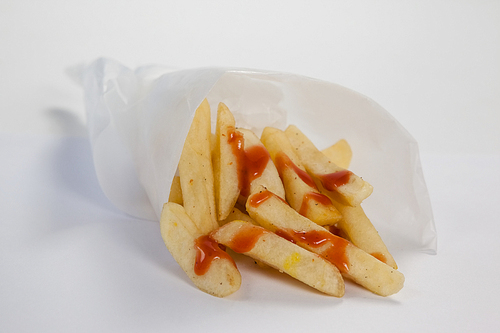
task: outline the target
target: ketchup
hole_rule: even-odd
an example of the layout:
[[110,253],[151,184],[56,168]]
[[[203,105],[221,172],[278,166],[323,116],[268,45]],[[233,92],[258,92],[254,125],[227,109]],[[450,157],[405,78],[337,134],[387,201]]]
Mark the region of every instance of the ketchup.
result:
[[200,275],[204,275],[208,271],[213,260],[218,259],[225,259],[230,260],[236,268],[236,265],[232,257],[223,250],[220,245],[207,235],[199,237],[195,240],[196,258],[195,262],[194,269],[195,274]]
[[238,169],[238,181],[241,195],[248,196],[250,191],[250,185],[252,181],[261,176],[270,159],[268,151],[261,145],[256,145],[246,149],[244,143],[244,137],[242,133],[234,129],[228,130],[228,143],[232,146],[232,151],[236,158]]
[[305,245],[310,248],[318,248],[327,245],[325,248],[316,252],[336,266],[341,272],[346,273],[349,269],[349,262],[345,252],[346,248],[349,243],[348,241],[332,234],[325,230],[297,231],[290,229],[279,229],[274,233],[298,245]]
[[[300,179],[306,184],[314,190],[318,190],[311,176],[307,172],[303,170],[293,163],[289,157],[283,152],[279,152],[276,156],[275,160],[277,168],[281,178],[283,178],[283,170],[286,168],[291,168]],[[312,191],[305,194],[300,208],[298,212],[302,215],[306,217],[308,209],[310,200],[313,200],[322,205],[327,206],[332,204],[330,199],[326,196],[317,192]]]
[[291,161],[291,160],[284,152],[279,152],[275,158],[276,166],[281,177],[284,169],[287,168],[291,168],[299,177],[302,181],[312,188],[317,189],[317,188],[311,176],[305,171],[301,169]]
[[339,187],[344,185],[348,183],[352,174],[352,172],[348,170],[342,170],[340,171],[323,175],[319,175],[317,176],[320,180],[323,186],[326,190],[333,191],[337,189]]
[[273,196],[279,199],[283,202],[288,205],[288,203],[282,198],[276,195],[268,190],[264,190],[254,194],[249,198],[249,202],[250,206],[255,207],[255,208]]
[[251,251],[260,237],[268,232],[263,228],[255,226],[246,226],[238,231],[233,237],[231,243],[227,245],[234,251],[238,253],[243,253]]
[[320,193],[314,192],[309,192],[304,195],[300,210],[299,209],[299,214],[306,216],[307,214],[308,209],[309,205],[309,201],[312,200],[324,206],[332,205],[331,200],[326,196]]

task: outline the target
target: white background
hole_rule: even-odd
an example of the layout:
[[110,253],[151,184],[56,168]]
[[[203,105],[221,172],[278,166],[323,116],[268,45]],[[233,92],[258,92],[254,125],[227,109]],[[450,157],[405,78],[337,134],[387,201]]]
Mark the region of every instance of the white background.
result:
[[[286,328],[291,331],[311,328],[382,331],[389,329],[407,331],[497,331],[500,327],[495,310],[499,305],[500,289],[496,281],[500,256],[498,217],[500,144],[500,1],[97,1],[4,1],[0,2],[0,210],[0,331],[155,331],[204,330],[231,331],[238,326],[244,331]],[[275,277],[251,271],[243,293],[227,300],[214,299],[195,290],[173,263],[159,236],[158,224],[127,218],[112,207],[100,191],[93,172],[90,152],[85,136],[82,92],[64,73],[68,67],[103,56],[111,57],[131,67],[154,63],[180,68],[211,66],[245,67],[295,73],[337,83],[369,96],[389,111],[418,140],[433,207],[439,239],[437,256],[402,253],[398,262],[407,279],[406,288],[390,299],[380,299],[350,285],[342,301],[323,297],[284,279],[284,286],[274,285]],[[287,292],[277,299],[270,289]]]

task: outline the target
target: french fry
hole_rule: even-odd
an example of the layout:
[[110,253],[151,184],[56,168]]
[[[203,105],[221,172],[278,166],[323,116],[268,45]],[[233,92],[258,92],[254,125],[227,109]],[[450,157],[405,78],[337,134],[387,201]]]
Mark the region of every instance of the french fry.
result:
[[344,296],[344,282],[338,269],[333,265],[319,256],[300,247],[259,226],[256,226],[248,222],[240,221],[233,221],[213,231],[210,235],[214,240],[230,248],[235,252],[242,253],[266,264],[326,294],[338,297]]
[[226,219],[232,208],[240,195],[238,161],[234,151],[234,146],[231,141],[235,139],[236,130],[234,117],[225,104],[220,103],[218,107],[217,116],[214,151],[213,160],[215,184],[215,196],[218,214],[217,219],[220,221]]
[[342,168],[333,163],[320,151],[313,144],[296,126],[291,125],[285,131],[290,142],[296,151],[308,173],[311,174],[317,183],[321,183],[326,190],[337,200],[351,206],[355,206],[359,204],[372,193],[373,187],[368,183],[350,171]]
[[[366,215],[361,205],[353,206],[348,206],[334,200],[331,201],[341,213],[343,217],[337,225],[351,242],[356,246],[396,269],[399,268],[376,229],[370,220]],[[342,139],[333,145],[322,151],[331,161],[343,168],[348,168],[352,157],[352,151],[347,141]]]
[[337,226],[346,233],[350,241],[356,246],[380,260],[395,269],[399,268],[398,267],[393,257],[388,250],[385,244],[374,226],[366,215],[361,205],[355,206],[348,206],[332,200],[333,203],[341,213],[343,217],[341,221],[338,222]]
[[239,289],[241,282],[241,277],[232,258],[215,243],[207,234],[218,227],[216,216],[214,192],[214,184],[212,163],[210,121],[210,109],[206,99],[197,109],[185,142],[179,163],[179,182],[175,177],[171,189],[171,199],[178,201],[180,194],[184,207],[172,202],[165,204],[163,209],[160,223],[162,236],[167,247],[174,258],[198,288],[214,296],[223,297],[228,295]]
[[216,216],[215,200],[214,193],[214,178],[212,164],[211,151],[210,106],[205,99],[197,109],[185,142],[179,163],[179,173],[183,199],[183,203],[187,213],[202,233],[206,234],[218,227]]
[[[218,106],[215,134],[210,133],[210,108],[206,99],[197,109],[183,148],[179,164],[179,176],[174,176],[168,201],[163,208],[160,224],[162,236],[170,253],[198,288],[214,296],[224,297],[238,290],[241,284],[241,276],[232,258],[222,249],[223,245],[251,257],[262,267],[273,267],[327,294],[342,298],[344,291],[343,276],[382,296],[394,294],[404,286],[404,276],[397,269],[396,263],[359,204],[372,193],[373,187],[347,169],[353,155],[349,145],[344,139],[321,152],[293,125],[284,132],[270,127],[264,130],[261,140],[250,130],[237,128],[233,115],[222,102]],[[322,226],[337,229],[330,232]],[[337,236],[331,232],[342,235],[345,239]]]
[[178,176],[174,176],[170,190],[168,201],[169,202],[173,202],[178,204],[183,205],[183,202],[182,191],[180,183],[180,177]]
[[203,234],[187,214],[183,207],[175,203],[166,203],[163,207],[160,223],[161,234],[166,246],[173,257],[187,275],[199,289],[209,294],[219,297],[224,297],[233,293],[238,290],[241,284],[241,276],[232,258],[225,252],[221,250],[215,242]]
[[330,161],[334,163],[341,168],[348,169],[352,158],[352,152],[351,148],[349,144],[345,139],[341,139],[334,144],[327,148],[321,152],[328,157]]
[[320,255],[331,262],[339,269],[343,276],[348,278],[380,296],[388,296],[397,292],[403,287],[404,281],[403,274],[343,239],[332,234],[322,227],[299,214],[278,197],[268,190],[262,188],[248,198],[246,206],[248,214],[262,226],[269,230],[274,232],[304,248]]
[[234,117],[226,105],[220,103],[218,108],[215,139],[216,139],[213,159],[215,183],[215,195],[218,211],[217,219],[220,221],[225,219],[237,201],[244,205],[247,197],[255,187],[261,185],[268,186],[279,195],[284,195],[284,190],[274,165],[270,160],[269,154],[258,138],[251,130],[236,128]]
[[326,196],[320,193],[314,181],[305,170],[284,132],[275,128],[266,127],[262,133],[261,140],[266,147],[278,171],[285,188],[286,199],[292,208],[319,225],[332,225],[339,221],[342,217],[338,210],[333,206],[331,200]]

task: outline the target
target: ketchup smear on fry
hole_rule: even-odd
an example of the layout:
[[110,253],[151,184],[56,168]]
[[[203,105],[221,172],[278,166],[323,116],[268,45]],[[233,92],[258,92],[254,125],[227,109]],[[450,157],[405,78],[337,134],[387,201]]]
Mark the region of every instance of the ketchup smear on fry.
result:
[[278,229],[275,233],[291,242],[304,247],[312,249],[317,249],[327,244],[325,248],[317,251],[313,251],[320,255],[325,259],[329,261],[333,264],[343,273],[349,272],[349,262],[345,252],[346,248],[349,243],[348,241],[332,234],[327,231],[316,230],[304,231],[297,231],[290,229]]
[[[300,168],[283,152],[279,152],[276,156],[275,160],[277,168],[281,178],[283,178],[283,171],[286,167],[292,169],[295,173],[302,181],[313,189],[318,190],[311,176],[305,171]],[[326,196],[318,192],[311,191],[311,192],[305,194],[300,208],[298,212],[302,215],[306,217],[308,211],[309,203],[312,200],[325,206],[332,204],[330,199]]]
[[352,174],[352,172],[347,170],[342,170],[340,171],[323,175],[319,175],[317,176],[320,180],[326,190],[333,191],[337,189],[339,187],[344,185],[348,183]]
[[332,205],[331,200],[326,196],[320,193],[314,192],[309,192],[304,195],[300,210],[299,209],[299,214],[306,216],[308,211],[309,203],[312,200],[323,205],[324,206]]
[[292,161],[287,155],[280,151],[275,158],[276,166],[281,177],[284,168],[291,168],[299,177],[302,181],[312,188],[317,189],[317,188],[311,176],[305,171],[300,168],[294,163]]
[[[278,229],[274,232],[279,236],[288,240],[297,245],[312,249],[317,249],[319,251],[313,251],[332,263],[342,272],[346,273],[349,269],[349,262],[345,250],[349,243],[348,241],[325,230],[296,231],[291,229]],[[267,190],[252,195],[249,199],[249,204],[253,207],[257,207],[270,198],[274,196],[282,200],[284,200]],[[324,249],[318,249],[318,248],[327,245]]]
[[251,251],[260,237],[268,232],[268,231],[263,228],[255,226],[246,226],[240,230],[236,233],[228,246],[234,251],[238,253],[243,253]]
[[195,274],[200,275],[204,275],[208,271],[213,260],[220,259],[226,259],[233,263],[236,266],[235,262],[229,254],[225,252],[225,248],[221,245],[216,242],[211,238],[207,235],[205,235],[200,237],[195,240],[196,257],[195,261],[194,270]]
[[282,198],[276,195],[268,190],[264,190],[254,194],[248,199],[251,206],[256,208],[257,207],[261,204],[267,200],[272,197],[275,197],[279,199],[284,203],[287,205],[289,204]]
[[268,151],[261,145],[256,145],[245,149],[244,141],[244,137],[242,133],[236,130],[228,130],[228,143],[231,145],[233,154],[236,156],[238,169],[238,181],[241,195],[248,196],[250,192],[250,185],[252,181],[261,176],[270,159]]

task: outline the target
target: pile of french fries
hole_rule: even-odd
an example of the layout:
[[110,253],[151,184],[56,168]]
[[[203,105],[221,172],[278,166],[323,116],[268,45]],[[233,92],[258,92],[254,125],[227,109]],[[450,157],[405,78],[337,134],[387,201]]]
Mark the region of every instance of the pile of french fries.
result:
[[199,289],[214,296],[223,297],[236,292],[241,284],[241,276],[233,259],[226,249],[252,257],[262,267],[272,267],[328,295],[342,297],[345,291],[344,278],[349,279],[378,295],[387,296],[396,293],[403,287],[404,277],[378,233],[359,204],[372,193],[373,187],[348,169],[352,154],[348,143],[343,139],[321,152],[296,126],[290,126],[284,131],[269,127],[265,128],[260,139],[252,131],[237,127],[231,111],[221,102],[218,107],[215,134],[211,132],[210,107],[206,99],[197,109],[184,145],[178,168],[178,176],[174,177],[168,202],[163,206],[160,224],[162,237],[172,256]]

